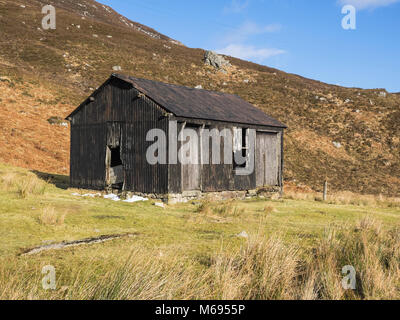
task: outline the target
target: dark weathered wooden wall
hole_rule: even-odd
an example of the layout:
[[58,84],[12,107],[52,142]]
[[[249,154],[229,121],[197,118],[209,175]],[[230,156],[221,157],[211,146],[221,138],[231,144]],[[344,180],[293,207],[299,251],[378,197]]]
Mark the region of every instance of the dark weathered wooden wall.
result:
[[149,130],[155,128],[161,129],[168,135],[168,119],[164,117],[164,111],[146,97],[138,97],[138,92],[129,84],[117,79],[111,79],[96,93],[94,102],[89,101],[71,118],[71,184],[76,187],[104,188],[106,171],[105,159],[107,144],[112,144],[107,134],[112,123],[119,123],[120,135],[121,158],[123,162],[125,174],[125,189],[138,192],[163,194],[168,192],[168,165],[151,165],[146,162],[146,151],[153,142],[146,142],[146,135]]
[[[149,130],[156,128],[163,130],[168,138],[169,130],[169,121],[178,121],[178,133],[185,122],[188,126],[199,128],[204,125],[209,129],[216,128],[220,130],[227,128],[240,127],[240,125],[226,122],[207,120],[171,117],[167,117],[164,110],[149,98],[138,95],[138,91],[129,84],[117,78],[110,78],[94,95],[94,101],[88,99],[77,112],[72,115],[71,122],[71,185],[75,187],[101,189],[106,188],[106,162],[107,146],[114,147],[119,143],[121,150],[121,157],[125,174],[124,183],[125,190],[147,193],[163,194],[170,193],[180,193],[185,190],[182,181],[182,174],[190,174],[190,170],[182,170],[182,164],[159,165],[150,165],[146,158],[146,151],[153,142],[146,142],[146,135]],[[256,162],[253,174],[246,176],[235,175],[233,164],[225,164],[209,164],[200,165],[200,191],[207,192],[234,190],[246,190],[255,189],[257,185],[256,180],[257,168],[260,164]],[[277,183],[282,185],[283,155],[283,128],[249,125],[244,125],[245,128],[274,131],[279,134],[278,149],[274,151],[278,157],[277,164],[274,168],[278,171]],[[221,156],[223,161],[224,149],[224,142],[222,138],[221,145]],[[211,142],[209,159],[212,159]],[[264,148],[268,149],[268,145],[264,143]],[[183,143],[178,143],[179,150]]]
[[[256,177],[259,172],[261,164],[259,157],[256,157],[257,152],[264,154],[269,154],[274,157],[277,157],[277,161],[270,168],[275,172],[269,172],[269,176],[277,176],[276,181],[269,180],[267,185],[276,186],[281,185],[281,181],[283,165],[282,156],[282,150],[283,146],[282,141],[282,129],[269,128],[269,130],[274,131],[278,138],[276,145],[277,149],[272,150],[272,145],[264,144],[255,146],[256,148],[254,163],[255,168],[253,173],[249,175],[236,175],[232,164],[223,164],[224,150],[224,139],[221,139],[221,164],[207,164],[199,165],[201,173],[200,190],[204,192],[232,191],[235,190],[250,190],[262,185],[256,185]],[[170,165],[169,182],[169,189],[171,193],[180,193],[185,190],[185,185],[182,185],[182,179],[188,179],[184,176],[192,173],[188,170],[182,170],[181,164],[176,165]],[[190,126],[196,125],[200,127],[201,123],[206,124],[209,130],[215,128],[219,130],[227,129],[232,130],[234,126],[240,128],[240,126],[226,123],[222,124],[211,121],[191,120]],[[212,142],[210,137],[209,158],[211,162],[212,157]],[[180,132],[182,127],[182,123],[178,123],[178,127]],[[260,127],[249,126],[254,129],[260,129]],[[179,149],[183,143],[178,143]],[[259,135],[263,135],[263,133],[256,132]],[[247,125],[245,128],[250,128]]]
[[99,189],[103,189],[105,186],[105,152],[104,147],[106,143],[106,127],[102,124],[93,124],[85,125],[75,124],[71,130],[70,173],[70,184],[75,187]]
[[[221,154],[220,164],[212,164],[212,140],[210,137],[209,142],[209,164],[204,164],[202,167],[202,191],[207,192],[219,191],[234,190],[234,186],[235,182],[233,173],[233,164],[224,164],[224,152],[225,138],[221,138],[220,149],[220,156]],[[228,128],[233,129],[226,126],[216,125],[212,125],[208,127],[210,131],[214,129],[221,131]]]

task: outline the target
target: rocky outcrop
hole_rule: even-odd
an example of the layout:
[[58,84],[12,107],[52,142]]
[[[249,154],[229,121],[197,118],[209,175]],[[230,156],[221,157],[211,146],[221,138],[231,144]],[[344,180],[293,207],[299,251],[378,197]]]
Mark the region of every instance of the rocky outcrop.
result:
[[47,121],[52,125],[57,125],[61,126],[68,127],[69,122],[62,118],[57,116],[52,116],[54,117],[50,117]]
[[209,65],[219,70],[225,70],[226,68],[231,66],[230,62],[220,55],[212,51],[206,51],[204,58],[204,61],[206,65]]

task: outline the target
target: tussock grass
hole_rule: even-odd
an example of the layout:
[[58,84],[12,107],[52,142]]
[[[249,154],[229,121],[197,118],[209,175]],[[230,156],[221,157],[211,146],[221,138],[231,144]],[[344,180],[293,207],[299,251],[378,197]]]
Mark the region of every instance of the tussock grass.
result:
[[[202,202],[198,205],[186,204],[168,206],[162,215],[149,203],[126,204],[99,199],[87,199],[70,195],[72,190],[56,189],[26,170],[0,167],[0,299],[357,299],[400,299],[400,228],[398,223],[399,209],[376,202],[370,206],[336,206],[326,202],[287,200],[271,201],[263,199],[240,201]],[[73,248],[43,252],[29,256],[18,256],[22,249],[42,244],[122,233],[135,233],[139,236]],[[56,267],[57,289],[46,291],[41,287],[42,268],[45,264]],[[356,290],[344,290],[342,286],[342,268],[349,265],[354,267],[357,277]],[[32,180],[27,185],[46,185],[44,193],[29,187],[25,198],[18,196],[18,184],[25,179]],[[237,238],[240,231],[245,231],[250,238]],[[117,219],[101,219],[97,217],[120,217]],[[388,200],[377,196],[378,201]]]
[[39,217],[39,222],[44,225],[59,226],[63,225],[64,223],[66,214],[61,214],[57,213],[55,208],[53,207],[49,207],[50,206],[43,208],[43,209]]
[[[257,235],[243,241],[241,249],[221,248],[220,253],[210,254],[210,264],[199,268],[195,260],[178,254],[160,255],[154,250],[147,250],[137,247],[125,259],[112,262],[106,257],[83,262],[75,269],[64,268],[59,276],[62,283],[55,291],[46,292],[40,288],[40,279],[36,278],[26,262],[15,275],[11,271],[16,262],[2,263],[0,267],[0,299],[109,299],[142,299],[146,300],[161,299],[302,299],[400,299],[400,237],[397,229],[385,230],[380,223],[372,218],[364,218],[355,225],[339,228],[330,228],[313,249],[308,251],[297,245],[285,243],[280,237]],[[345,290],[342,286],[343,275],[340,270],[347,265],[353,266],[356,271],[356,290]]]
[[[359,221],[356,227],[352,226],[336,234],[336,230],[330,230],[315,249],[311,260],[306,266],[306,274],[307,282],[313,285],[311,296],[320,299],[400,299],[400,238],[398,229],[384,230],[381,224],[370,216]],[[353,266],[357,273],[357,279],[356,290],[343,290],[341,283],[342,276],[340,270],[347,265]]]
[[34,174],[30,172],[24,171],[25,172],[12,171],[8,172],[4,171],[0,171],[0,190],[6,191],[10,191],[16,193],[19,197],[24,199],[30,196],[42,195],[46,192],[47,184],[46,182],[40,179]]
[[211,268],[213,284],[217,293],[217,298],[230,300],[243,299],[249,300],[256,299],[266,300],[269,299],[290,299],[294,294],[292,285],[295,280],[296,274],[296,270],[299,258],[299,250],[292,246],[287,246],[278,238],[264,238],[257,236],[248,240],[248,241],[239,252],[224,254],[216,257],[213,265]]
[[243,212],[244,214],[244,209],[237,206],[233,200],[229,200],[231,201],[214,202],[208,201],[204,201],[197,207],[196,212],[199,213],[206,215],[216,215],[222,217],[235,217],[240,216]]
[[[400,208],[400,198],[392,197],[387,197],[383,195],[364,195],[358,194],[348,191],[343,191],[339,192],[332,193],[328,195],[327,203],[334,204],[352,205],[361,206],[386,207],[385,208]],[[318,201],[322,201],[322,194],[320,193],[309,191],[311,192],[300,192],[288,189],[285,192],[284,198],[287,199],[295,200]]]
[[276,212],[276,210],[273,206],[269,205],[268,205],[264,207],[261,211],[267,215],[271,214],[275,212]]

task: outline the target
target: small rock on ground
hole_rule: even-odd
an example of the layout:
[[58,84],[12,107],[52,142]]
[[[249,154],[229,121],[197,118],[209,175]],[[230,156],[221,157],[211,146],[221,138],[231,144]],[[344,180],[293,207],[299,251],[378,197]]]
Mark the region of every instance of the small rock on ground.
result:
[[242,238],[248,238],[249,237],[246,231],[243,231],[237,235],[237,237]]

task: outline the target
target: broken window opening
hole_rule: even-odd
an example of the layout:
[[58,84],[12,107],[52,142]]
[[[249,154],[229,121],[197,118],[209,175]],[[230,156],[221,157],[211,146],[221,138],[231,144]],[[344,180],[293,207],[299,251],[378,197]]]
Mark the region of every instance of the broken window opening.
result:
[[[233,166],[234,170],[241,168],[245,168],[247,167],[248,157],[248,137],[249,129],[245,128],[239,129],[240,128],[235,128],[235,130],[237,130],[235,134],[236,138],[236,142],[234,147],[233,162]],[[246,159],[243,163],[237,163],[235,154],[237,153],[241,154],[242,159]],[[241,135],[240,133],[241,130]]]

